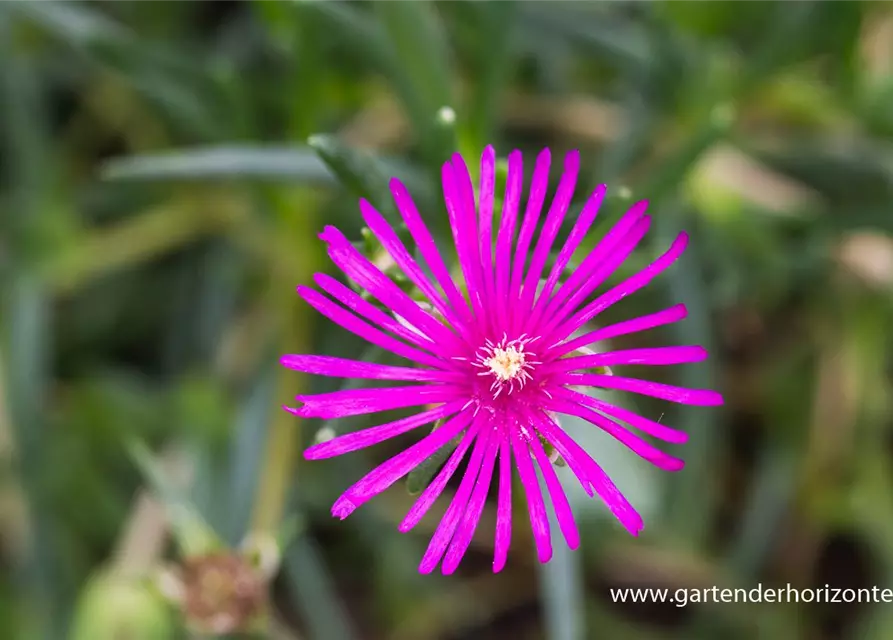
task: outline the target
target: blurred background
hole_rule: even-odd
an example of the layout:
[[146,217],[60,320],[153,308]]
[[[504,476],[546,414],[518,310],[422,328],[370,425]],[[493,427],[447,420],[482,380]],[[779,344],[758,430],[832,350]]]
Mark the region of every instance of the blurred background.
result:
[[[893,587],[893,441],[890,394],[893,269],[893,5],[886,2],[25,2],[0,3],[0,460],[0,637],[105,640],[223,637],[329,640],[406,640],[638,638],[893,639],[893,608],[888,604],[617,604],[609,596],[616,587]],[[528,174],[539,149],[581,149],[582,167],[574,208],[602,181],[610,191],[591,243],[634,201],[649,198],[655,228],[620,276],[642,267],[683,228],[694,237],[686,256],[651,286],[610,311],[613,321],[685,301],[687,321],[633,338],[635,344],[704,344],[711,360],[658,373],[668,383],[721,390],[727,403],[716,410],[634,401],[637,412],[690,432],[689,444],[671,449],[688,461],[680,474],[660,473],[587,426],[568,424],[647,518],[641,538],[630,538],[601,505],[567,483],[584,534],[581,549],[570,554],[559,541],[553,563],[539,567],[532,548],[523,499],[517,504],[512,553],[504,573],[491,573],[493,508],[489,506],[466,559],[455,576],[419,576],[415,569],[446,500],[411,534],[395,529],[414,498],[401,482],[341,523],[327,512],[335,496],[406,441],[311,464],[300,453],[315,440],[370,423],[302,421],[278,409],[300,392],[334,389],[341,381],[308,379],[277,365],[283,352],[376,358],[359,340],[316,316],[293,292],[317,270],[332,271],[315,234],[332,223],[367,249],[356,201],[362,195],[393,216],[385,181],[400,175],[438,235],[449,230],[439,197],[439,166],[457,149],[474,164],[488,142],[503,159],[514,147],[524,150]]]

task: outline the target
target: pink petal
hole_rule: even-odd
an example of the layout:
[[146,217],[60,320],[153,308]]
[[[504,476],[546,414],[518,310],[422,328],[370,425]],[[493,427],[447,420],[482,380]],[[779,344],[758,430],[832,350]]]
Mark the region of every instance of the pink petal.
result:
[[553,422],[549,422],[538,426],[547,438],[560,452],[571,467],[571,459],[576,464],[581,465],[588,481],[611,511],[621,523],[633,536],[637,536],[644,526],[642,518],[607,475],[585,450],[580,447],[577,443]]
[[429,424],[452,414],[462,409],[463,401],[454,401],[417,414],[388,423],[345,434],[315,445],[305,450],[304,457],[309,460],[323,459],[337,456],[368,447],[398,436],[424,425]]
[[570,396],[555,390],[556,398],[546,405],[550,410],[580,418],[593,424],[612,436],[642,458],[667,471],[678,471],[684,467],[684,461],[663,452],[654,446],[603,415],[584,406]]
[[653,279],[671,265],[685,250],[688,240],[687,234],[681,233],[675,240],[667,252],[662,255],[643,270],[604,293],[556,329],[554,337],[560,340],[571,334],[587,322],[618,301],[649,284]]
[[566,242],[561,249],[550,273],[535,305],[533,316],[535,319],[542,312],[551,298],[555,287],[573,255],[576,251],[595,219],[606,192],[606,185],[600,185],[591,195],[584,206]]
[[301,372],[317,375],[346,378],[417,381],[456,381],[459,374],[435,370],[396,366],[364,362],[341,358],[324,356],[288,354],[281,357],[280,362],[284,367]]
[[348,287],[326,274],[318,273],[314,275],[314,282],[325,292],[358,315],[378,325],[378,327],[392,332],[407,341],[429,351],[434,351],[434,344],[428,337],[404,327],[393,317],[382,311]]
[[523,171],[522,154],[516,150],[508,155],[508,171],[501,220],[497,238],[496,259],[496,298],[499,302],[496,306],[497,318],[499,326],[511,326],[507,307],[509,303],[508,298],[511,263],[511,248],[514,238],[518,210],[523,180]]
[[417,443],[378,466],[353,485],[338,498],[331,509],[333,516],[344,519],[360,506],[389,487],[395,482],[404,476],[466,428],[471,421],[472,416],[471,411],[462,411]]
[[523,441],[518,428],[510,428],[511,442],[519,473],[526,494],[533,537],[537,548],[540,562],[544,563],[549,561],[552,556],[552,551],[549,520],[546,513],[543,499],[532,463],[526,436]]
[[579,547],[580,539],[579,534],[569,502],[562,486],[558,478],[554,467],[545,452],[539,438],[535,436],[530,439],[530,444],[546,483],[560,528],[569,548],[573,550]]
[[454,154],[451,162],[445,163],[442,168],[442,180],[445,203],[449,218],[460,267],[466,282],[470,302],[479,323],[484,321],[481,278],[480,250],[473,189],[467,167],[460,155]]
[[590,386],[602,388],[621,390],[666,400],[677,403],[702,406],[716,406],[724,404],[721,394],[712,390],[690,389],[654,382],[616,376],[610,376],[598,374],[565,374],[556,378],[564,384],[579,386]]
[[349,389],[313,395],[299,395],[295,398],[304,405],[294,411],[295,415],[306,418],[317,417],[325,419],[331,419],[436,403],[459,399],[462,392],[452,385],[437,384],[399,387],[356,389]]
[[494,432],[484,456],[483,463],[463,517],[444,557],[442,565],[442,574],[447,575],[452,574],[458,567],[469,546],[480,519],[490,487],[497,454],[503,436],[494,430]]
[[610,404],[588,395],[568,390],[576,400],[594,408],[600,412],[626,422],[635,428],[647,434],[670,443],[679,444],[685,443],[688,439],[688,434],[684,432],[643,417],[621,406]]
[[[512,301],[520,300],[522,279],[528,253],[533,234],[537,225],[548,187],[548,180],[551,157],[550,151],[547,147],[541,151],[537,158],[529,191],[528,200],[513,259],[512,272],[509,293],[509,306],[510,314],[515,305]],[[512,328],[517,330],[520,325],[520,317],[514,316]]]
[[547,319],[541,331],[545,335],[554,331],[570,315],[577,310],[578,306],[599,286],[605,282],[626,260],[639,244],[649,229],[651,218],[644,215],[634,226],[627,235],[618,242],[613,252],[587,272],[581,267],[577,273],[585,273],[586,278],[577,291],[573,293],[565,304],[556,309],[555,301],[548,306],[544,314]]
[[410,234],[415,242],[420,253],[455,311],[467,321],[470,317],[468,313],[468,308],[446,266],[429,231],[423,221],[411,197],[403,184],[398,179],[392,179],[389,183],[396,206],[400,212]]
[[549,442],[561,455],[567,463],[569,467],[579,481],[581,486],[591,498],[594,494],[592,484],[583,464],[577,461],[574,453],[567,448],[561,441],[557,441],[551,434],[550,426],[554,424],[558,428],[554,422],[553,418],[547,415],[543,412],[539,411],[534,413],[533,418],[536,428],[541,435],[546,438]]
[[328,253],[332,261],[352,280],[393,311],[400,315],[434,341],[449,346],[457,347],[457,338],[446,326],[423,309],[356,249],[339,230],[332,226],[326,226],[320,237],[328,246]]
[[530,267],[525,278],[521,301],[522,309],[526,311],[532,309],[533,302],[545,263],[570,204],[575,189],[579,167],[579,152],[574,150],[567,153],[564,164],[564,171],[557,190],[536,244]]
[[297,290],[299,295],[309,304],[320,313],[332,321],[376,346],[413,361],[436,368],[443,368],[448,366],[445,361],[409,346],[374,328],[351,313],[328,299],[318,292],[307,287],[299,286]]
[[473,487],[482,465],[485,453],[489,450],[489,443],[495,434],[492,428],[485,426],[481,431],[476,441],[470,457],[467,470],[461,481],[460,485],[443,518],[438,525],[419,566],[419,573],[431,573],[440,561],[459,524],[460,519],[465,511]]
[[480,430],[480,422],[475,421],[464,436],[445,464],[431,483],[425,488],[398,527],[401,532],[407,532],[417,525],[442,493],[446,485],[454,474],[471,444],[477,436]]
[[594,343],[609,340],[617,337],[642,331],[679,321],[685,318],[687,314],[687,310],[684,304],[678,304],[658,312],[624,321],[595,330],[582,335],[572,340],[558,345],[548,352],[547,357],[558,357]]
[[412,257],[393,229],[381,215],[364,199],[360,199],[360,206],[361,214],[372,232],[406,275],[427,297],[431,303],[453,327],[458,329],[463,326],[441,295],[428,279],[420,267]]
[[511,539],[512,501],[511,500],[512,481],[511,474],[511,446],[508,438],[501,438],[499,455],[500,463],[500,478],[498,494],[493,566],[493,573],[501,572],[506,563]]
[[482,272],[482,280],[484,294],[487,300],[492,300],[495,293],[493,260],[492,253],[492,235],[496,163],[495,152],[493,145],[488,145],[482,154],[481,161],[479,208],[479,237]]
[[[642,220],[648,205],[647,201],[640,201],[630,208],[586,257],[580,265],[559,289],[546,306],[545,316],[549,317],[572,295],[579,292],[581,285],[584,289],[583,295],[576,298],[578,300],[585,298],[587,289],[590,293],[605,280],[605,276],[592,286],[591,280],[594,273],[606,263],[611,257],[616,256],[618,248],[629,244],[627,238],[632,239],[631,234],[636,231],[639,238],[647,231],[647,223],[642,230]],[[569,306],[572,311],[579,304],[575,302]],[[618,265],[626,257],[622,257]]]
[[619,350],[561,359],[542,365],[541,372],[574,371],[598,367],[609,367],[623,365],[637,365],[658,366],[682,364],[703,361],[708,355],[705,349],[699,346],[669,346],[654,348]]

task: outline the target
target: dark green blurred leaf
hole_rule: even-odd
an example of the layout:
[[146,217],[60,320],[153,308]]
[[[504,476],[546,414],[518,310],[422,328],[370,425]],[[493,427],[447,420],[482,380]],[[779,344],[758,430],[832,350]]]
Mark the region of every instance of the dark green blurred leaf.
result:
[[164,505],[174,533],[174,537],[183,556],[187,557],[201,555],[223,548],[223,543],[217,535],[208,525],[196,508],[186,497],[186,489],[182,486],[178,486],[176,478],[184,480],[186,462],[180,454],[172,454],[170,462],[176,466],[178,473],[172,474],[158,458],[139,440],[133,439],[128,444],[130,455],[141,471],[148,485],[156,496]]
[[[418,495],[427,487],[449,457],[459,444],[464,436],[464,431],[463,431],[412,470],[408,475],[406,481],[406,486],[407,492],[411,495]],[[438,428],[444,424],[442,420],[435,423],[434,429]]]
[[298,537],[286,551],[283,564],[283,571],[291,592],[293,601],[305,620],[309,628],[309,637],[322,640],[354,640],[360,637],[354,629],[351,618],[338,595],[332,578],[321,556],[317,542],[306,533]]
[[374,156],[360,150],[352,149],[339,142],[334,136],[319,134],[308,138],[308,144],[339,179],[343,185],[358,197],[367,199],[374,207],[392,222],[398,221],[398,216],[388,186],[391,177],[386,174],[386,170]]
[[583,5],[579,3],[563,3],[560,8],[536,3],[523,3],[523,23],[528,30],[534,33],[547,33],[561,39],[567,39],[595,57],[604,59],[630,70],[642,67],[649,63],[653,55],[644,29],[639,25],[608,12],[610,5]]
[[[497,123],[497,111],[512,71],[513,41],[521,8],[516,0],[507,0],[498,2],[478,2],[471,5],[474,10],[476,35],[474,39],[476,72],[479,80],[474,89],[474,94],[468,112],[468,127],[472,140],[466,145],[479,151],[492,142]],[[503,190],[497,185],[496,193],[500,194]]]
[[435,125],[435,118],[440,108],[452,105],[451,54],[442,22],[435,4],[424,0],[413,2],[385,2],[375,3],[374,7],[387,35],[394,52],[394,68],[399,73],[400,81],[398,88],[410,114],[421,146],[426,152],[430,162],[437,166],[446,159],[449,152],[455,150],[455,144],[441,133]]
[[244,400],[241,409],[236,418],[229,456],[227,487],[225,495],[219,495],[227,504],[228,522],[226,527],[227,539],[233,545],[246,534],[254,505],[255,493],[259,483],[266,444],[274,406],[276,376],[272,363],[266,363],[264,370],[258,373],[255,381]]
[[121,44],[134,37],[134,33],[83,2],[46,0],[41,2],[31,2],[27,0],[8,2],[7,9],[15,11],[73,47],[89,47],[112,42]]

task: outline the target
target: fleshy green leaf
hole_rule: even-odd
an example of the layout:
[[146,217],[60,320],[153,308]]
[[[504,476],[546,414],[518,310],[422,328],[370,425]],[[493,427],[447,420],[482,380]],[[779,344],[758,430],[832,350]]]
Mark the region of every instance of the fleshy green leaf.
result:
[[[459,444],[464,436],[464,430],[410,472],[406,481],[406,489],[410,495],[416,495],[422,492],[430,483],[439,470]],[[434,430],[438,428],[443,424],[442,419],[435,424]]]
[[333,181],[331,172],[311,149],[238,146],[231,146],[191,149],[113,159],[104,164],[101,171],[102,178],[110,180],[196,180],[248,178],[258,180],[285,181],[298,180],[303,182],[329,184]]
[[370,154],[360,150],[352,149],[341,143],[333,136],[318,134],[308,138],[308,144],[341,182],[348,189],[358,197],[367,199],[375,208],[393,222],[397,220],[397,215],[388,186],[390,177],[378,159]]

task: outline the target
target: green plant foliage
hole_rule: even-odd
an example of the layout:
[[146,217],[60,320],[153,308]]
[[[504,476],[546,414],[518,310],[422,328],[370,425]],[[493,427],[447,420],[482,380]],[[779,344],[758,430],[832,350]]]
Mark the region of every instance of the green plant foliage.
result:
[[[893,589],[893,340],[893,9],[888,2],[349,2],[345,1],[107,2],[18,0],[0,3],[0,555],[0,638],[185,638],[188,606],[159,576],[209,555],[243,554],[247,541],[273,540],[252,568],[277,572],[250,638],[348,640],[718,638],[890,640],[893,626],[890,604],[750,603],[636,605],[611,602],[610,588],[821,587]],[[619,341],[621,348],[700,343],[712,354],[707,362],[654,372],[654,380],[722,390],[727,405],[707,410],[635,400],[635,411],[688,432],[689,442],[667,448],[687,461],[683,472],[660,474],[587,422],[564,422],[647,518],[637,540],[623,533],[600,502],[587,498],[558,454],[554,464],[581,528],[582,549],[570,553],[556,537],[553,562],[537,567],[522,490],[515,484],[512,552],[505,572],[492,574],[494,490],[463,567],[453,577],[419,576],[416,568],[447,497],[410,534],[396,526],[459,443],[451,441],[399,484],[342,522],[329,512],[338,492],[400,449],[415,434],[323,463],[304,461],[301,451],[319,440],[381,423],[369,416],[318,423],[278,410],[297,394],[358,388],[368,383],[302,376],[277,364],[281,353],[316,353],[398,364],[307,309],[293,290],[329,268],[317,235],[331,223],[375,261],[387,258],[358,213],[362,197],[390,219],[410,252],[415,249],[390,197],[389,179],[403,180],[446,256],[452,237],[440,195],[440,165],[458,150],[476,175],[484,145],[497,147],[496,216],[500,216],[510,150],[522,149],[528,179],[538,150],[553,149],[552,192],[564,150],[578,148],[583,161],[572,213],[601,182],[609,186],[600,214],[566,276],[630,204],[647,198],[653,220],[648,239],[620,271],[624,276],[646,265],[683,228],[692,238],[686,254],[668,273],[597,320],[602,325],[685,302],[687,321]],[[386,265],[399,287],[417,296],[413,283]]]

